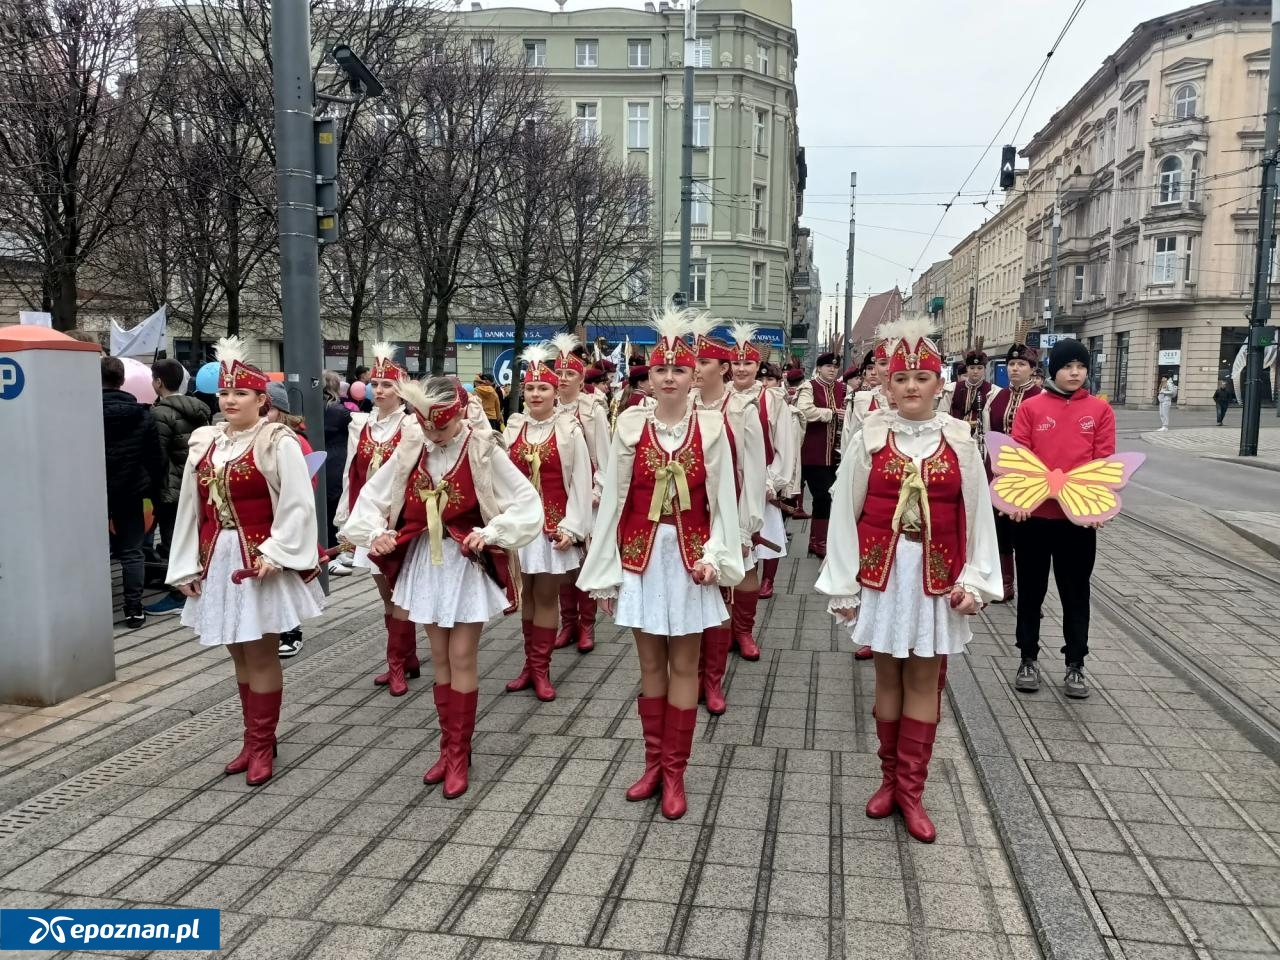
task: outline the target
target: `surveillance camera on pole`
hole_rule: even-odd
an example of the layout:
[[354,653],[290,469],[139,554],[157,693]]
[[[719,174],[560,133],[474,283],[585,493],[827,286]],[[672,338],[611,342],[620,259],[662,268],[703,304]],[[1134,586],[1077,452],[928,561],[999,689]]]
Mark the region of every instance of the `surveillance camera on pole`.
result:
[[385,92],[382,84],[347,43],[339,43],[332,48],[331,55],[338,67],[348,76],[351,92],[356,98],[371,97],[379,97]]

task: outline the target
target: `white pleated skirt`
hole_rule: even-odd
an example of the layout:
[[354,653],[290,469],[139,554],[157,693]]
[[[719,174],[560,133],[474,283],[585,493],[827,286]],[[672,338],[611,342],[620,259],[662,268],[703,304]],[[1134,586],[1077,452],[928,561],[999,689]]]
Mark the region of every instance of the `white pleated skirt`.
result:
[[518,550],[521,572],[525,574],[563,574],[577,569],[581,566],[582,554],[581,548],[575,546],[563,551],[556,551],[546,534],[540,534],[534,541]]
[[655,635],[673,637],[699,633],[708,628],[719,626],[729,615],[716,585],[696,585],[685,567],[679,551],[676,527],[668,524],[659,524],[648,566],[641,575],[624,569],[617,604],[616,624]]
[[923,546],[919,543],[900,538],[885,591],[862,588],[858,617],[850,632],[854,647],[870,645],[874,652],[891,654],[897,658],[906,658],[912,653],[921,657],[960,654],[972,637],[968,616],[958,614],[950,607],[949,596],[932,597],[925,594],[923,584]]
[[263,580],[253,578],[234,585],[231,580],[232,573],[245,566],[235,530],[221,531],[215,541],[207,578],[201,582],[201,595],[186,600],[181,615],[181,623],[195,631],[199,644],[206,646],[226,645],[254,641],[268,634],[277,634],[296,628],[304,621],[319,616],[323,611],[325,597],[318,581],[304,582],[296,571],[286,570]]
[[781,510],[777,504],[766,502],[763,515],[763,525],[760,533],[761,537],[779,546],[779,551],[775,551],[763,545],[757,544],[754,548],[754,552],[757,559],[762,560],[783,558],[787,555],[786,548],[787,538],[783,515]]
[[464,558],[457,543],[446,535],[443,544],[443,565],[433,565],[430,560],[429,536],[425,533],[411,544],[394,589],[392,599],[395,605],[408,611],[409,619],[416,623],[447,628],[466,623],[485,623],[505,610],[509,603],[505,595],[477,564]]

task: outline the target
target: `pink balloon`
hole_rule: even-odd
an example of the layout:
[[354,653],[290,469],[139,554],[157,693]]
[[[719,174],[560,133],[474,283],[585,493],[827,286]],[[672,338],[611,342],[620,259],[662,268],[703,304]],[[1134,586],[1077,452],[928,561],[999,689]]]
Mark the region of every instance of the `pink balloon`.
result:
[[364,382],[358,380],[349,385],[349,394],[352,399],[358,402],[362,401],[366,398],[367,392],[367,388]]
[[157,397],[153,384],[153,376],[149,366],[133,358],[121,358],[125,371],[125,381],[122,389],[135,396],[139,403],[150,405],[156,403]]

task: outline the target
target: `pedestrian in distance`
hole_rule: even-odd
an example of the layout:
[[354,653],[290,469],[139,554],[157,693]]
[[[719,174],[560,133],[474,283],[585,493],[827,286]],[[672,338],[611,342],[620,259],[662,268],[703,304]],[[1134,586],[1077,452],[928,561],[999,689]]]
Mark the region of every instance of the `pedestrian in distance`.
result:
[[1231,394],[1226,380],[1219,380],[1215,391],[1212,398],[1215,405],[1216,415],[1216,425],[1222,426],[1231,400]]
[[940,670],[945,657],[962,653],[972,636],[967,616],[1003,595],[994,520],[980,448],[968,424],[934,408],[942,386],[942,356],[928,335],[929,320],[903,321],[890,345],[887,388],[893,407],[871,412],[843,457],[833,497],[831,545],[815,589],[831,597],[828,610],[841,621],[853,624],[852,644],[872,646],[876,679],[875,710],[882,783],[867,803],[866,815],[878,819],[900,811],[909,834],[921,842],[933,842],[937,832],[921,802],[938,725],[941,696]]
[[146,624],[141,595],[145,584],[145,561],[143,548],[146,532],[143,500],[150,498],[155,504],[163,490],[166,472],[158,431],[150,409],[124,390],[125,370],[121,359],[104,356],[101,361],[101,373],[108,519],[114,532],[116,552],[122,570],[123,608],[126,626],[133,630]]
[[1160,381],[1157,393],[1158,410],[1161,425],[1159,431],[1164,432],[1169,429],[1170,421],[1170,413],[1172,404],[1176,399],[1178,391],[1176,376],[1171,376]]
[[723,413],[690,409],[697,355],[685,339],[689,326],[684,313],[670,309],[655,323],[658,338],[649,362],[656,402],[623,410],[618,417],[591,548],[579,577],[579,587],[592,593],[618,625],[633,630],[641,673],[641,694],[637,703],[645,744],[644,774],[626,792],[627,800],[642,801],[662,792],[661,813],[668,819],[679,819],[688,811],[684,780],[697,720],[699,646],[703,631],[719,626],[729,615],[718,588],[736,586],[744,576],[733,462]]
[[503,428],[503,400],[495,385],[493,375],[485,373],[478,374],[473,383],[473,396],[479,399],[485,417],[493,430],[501,432]]
[[[325,547],[337,547],[337,530],[334,520],[341,497],[348,434],[355,405],[343,401],[345,386],[341,378],[334,370],[324,370],[323,375],[324,417],[323,424],[324,432],[323,441],[327,456],[325,464],[326,500]],[[330,576],[348,576],[353,572],[349,564],[351,556],[343,554],[329,562],[328,571]]]
[[218,341],[220,423],[193,432],[181,488],[167,580],[187,597],[181,616],[182,624],[194,630],[201,646],[225,646],[233,660],[245,723],[241,753],[224,768],[228,775],[244,772],[249,786],[263,784],[272,777],[283,684],[278,648],[281,634],[322,613],[324,599],[318,582],[318,525],[310,474],[297,436],[287,425],[268,421],[268,378],[245,361],[245,345],[235,337]]
[[[1051,569],[1062,605],[1065,665],[1064,694],[1072,699],[1085,699],[1090,695],[1084,674],[1090,619],[1090,583],[1096,557],[1097,525],[1079,526],[1068,519],[1056,500],[1049,500],[1033,511],[1013,514],[1015,563],[1018,589],[1016,641],[1022,659],[1013,684],[1019,692],[1036,692],[1040,685],[1039,665],[1041,614]],[[1069,471],[1093,460],[1112,456],[1116,445],[1114,412],[1108,403],[1090,394],[1086,386],[1090,360],[1088,348],[1075,339],[1059,341],[1050,351],[1044,392],[1023,402],[1016,413],[1012,434],[1014,441],[1030,450],[1051,470]]]

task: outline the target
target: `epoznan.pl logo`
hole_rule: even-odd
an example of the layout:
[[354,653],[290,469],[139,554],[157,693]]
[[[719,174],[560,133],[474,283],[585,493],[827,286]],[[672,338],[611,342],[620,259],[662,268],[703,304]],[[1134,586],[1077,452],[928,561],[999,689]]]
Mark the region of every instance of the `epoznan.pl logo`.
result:
[[2,909],[0,913],[0,950],[61,950],[70,947],[89,950],[215,950],[220,948],[220,911],[210,909],[132,909],[36,910]]

